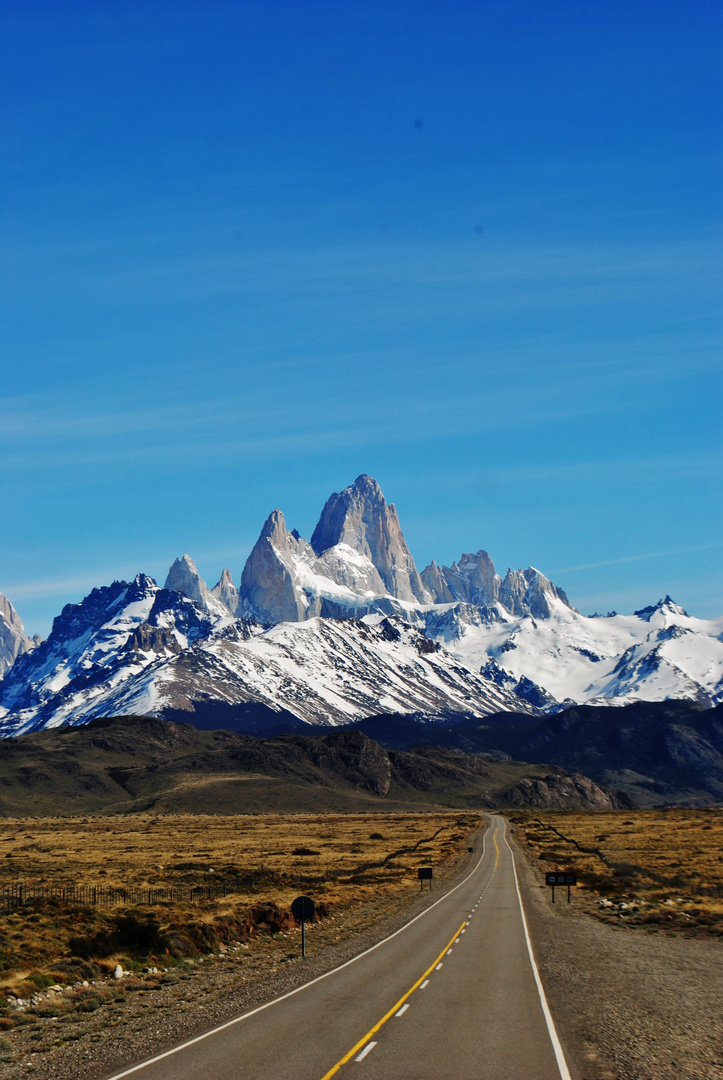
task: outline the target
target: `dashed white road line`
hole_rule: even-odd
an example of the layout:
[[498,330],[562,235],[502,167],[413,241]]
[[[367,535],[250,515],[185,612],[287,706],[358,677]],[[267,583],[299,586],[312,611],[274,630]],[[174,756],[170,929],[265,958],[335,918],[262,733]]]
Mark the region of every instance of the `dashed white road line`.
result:
[[395,1014],[396,1017],[400,1017],[406,1012],[409,1007],[409,1003],[407,1001]]
[[430,980],[426,979],[420,986],[420,989],[424,989],[427,985],[429,985]]
[[361,1062],[372,1049],[377,1045],[377,1041],[372,1041],[367,1043],[363,1050],[356,1057],[354,1060],[357,1062]]
[[441,962],[436,965],[435,970],[439,970],[442,968],[443,964],[442,962]]

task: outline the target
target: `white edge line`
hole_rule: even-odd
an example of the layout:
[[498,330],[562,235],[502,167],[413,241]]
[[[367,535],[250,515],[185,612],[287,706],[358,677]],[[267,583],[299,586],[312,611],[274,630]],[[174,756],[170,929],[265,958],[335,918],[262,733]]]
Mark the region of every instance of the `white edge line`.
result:
[[[119,1080],[169,1057],[273,1006],[293,996],[351,965],[397,936],[448,898],[468,881],[478,869],[485,857],[487,836],[492,828],[491,819],[483,838],[483,851],[478,861],[466,877],[431,905],[388,936],[344,963],[285,994],[216,1027],[165,1052],[111,1076],[106,1080]],[[569,1076],[563,1076],[563,1080],[569,1080]]]
[[514,854],[507,839],[505,826],[503,833],[503,838],[510,852],[514,877],[528,953],[543,1012],[561,1080],[571,1080],[571,1078],[564,1054],[548,1004],[534,956],[523,905],[515,863]]

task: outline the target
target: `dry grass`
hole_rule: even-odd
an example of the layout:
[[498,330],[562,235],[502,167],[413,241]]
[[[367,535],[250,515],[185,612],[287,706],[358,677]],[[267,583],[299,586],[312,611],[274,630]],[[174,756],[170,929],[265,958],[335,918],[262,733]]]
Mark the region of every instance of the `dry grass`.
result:
[[[708,933],[723,935],[723,812],[719,809],[688,810],[678,809],[664,811],[562,812],[520,813],[511,814],[518,838],[543,871],[557,868],[575,870],[584,891],[604,900],[595,902],[594,913],[603,920],[625,920],[632,925],[642,925],[651,930],[661,928],[693,934]],[[576,850],[573,839],[583,848],[596,849],[600,855]],[[553,829],[569,839],[564,841]]]
[[[0,987],[30,993],[29,975],[37,985],[46,977],[63,983],[89,976],[93,967],[112,968],[118,960],[130,966],[151,963],[173,964],[292,930],[289,910],[292,899],[302,891],[313,895],[323,920],[333,917],[340,933],[386,913],[418,887],[417,866],[432,863],[439,878],[451,873],[466,850],[469,834],[480,825],[479,815],[460,811],[414,814],[212,816],[204,815],[5,819],[0,837],[0,888],[17,882],[43,882],[50,885],[194,886],[239,880],[237,891],[216,901],[143,906],[132,913],[137,925],[128,922],[119,908],[90,908],[50,901],[33,902],[0,919]],[[388,856],[419,844],[415,850]]]

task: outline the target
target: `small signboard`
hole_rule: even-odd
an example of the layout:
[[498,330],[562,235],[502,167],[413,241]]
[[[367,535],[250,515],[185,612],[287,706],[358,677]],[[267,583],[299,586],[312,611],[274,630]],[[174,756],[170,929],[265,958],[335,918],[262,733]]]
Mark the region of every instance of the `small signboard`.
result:
[[567,887],[568,897],[568,904],[570,901],[570,888],[577,885],[577,878],[575,872],[562,871],[546,872],[545,879],[546,885],[552,888],[552,902],[555,903],[555,887]]
[[432,887],[433,871],[432,867],[418,867],[418,877],[420,881],[420,891],[422,891],[424,887],[424,881],[428,879],[430,891]]
[[291,909],[292,915],[296,922],[301,924],[302,936],[302,958],[305,958],[305,922],[313,920],[315,913],[315,906],[313,901],[307,896],[299,896],[292,902]]
[[546,875],[546,884],[549,886],[572,886],[577,885],[576,873],[572,872],[548,872]]

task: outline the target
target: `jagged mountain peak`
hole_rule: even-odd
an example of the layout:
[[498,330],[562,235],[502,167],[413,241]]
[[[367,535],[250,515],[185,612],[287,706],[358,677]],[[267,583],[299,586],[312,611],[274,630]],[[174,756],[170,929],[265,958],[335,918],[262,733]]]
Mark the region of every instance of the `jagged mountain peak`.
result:
[[259,539],[268,539],[276,546],[281,546],[286,543],[287,534],[286,524],[283,512],[277,507],[268,517],[262,527]]
[[181,558],[177,558],[170,568],[164,584],[165,590],[177,593],[195,602],[206,611],[215,616],[235,614],[238,606],[238,595],[232,582],[230,588],[220,583],[213,590],[209,589],[190,555],[184,554]]
[[438,603],[459,602],[487,607],[492,606],[498,599],[500,582],[491,557],[488,552],[481,549],[475,554],[467,553],[462,555],[458,561],[453,562],[451,567],[444,566],[440,567],[434,561],[421,573],[422,580],[433,599]]
[[188,598],[205,605],[207,601],[209,592],[206,583],[200,575],[192,558],[187,553],[176,559],[170,568],[164,584],[165,589],[180,593]]
[[211,595],[221,602],[231,614],[235,615],[239,608],[239,595],[238,590],[233,581],[229,568],[224,568],[218,583],[210,591]]
[[546,618],[551,615],[555,601],[559,601],[566,607],[574,611],[565,593],[551,582],[547,577],[534,567],[530,566],[526,569],[508,569],[499,591],[499,600],[508,611],[517,616],[528,614],[535,618]]
[[645,621],[649,622],[653,616],[659,613],[666,615],[680,616],[688,618],[688,613],[681,606],[676,604],[668,594],[665,598],[661,599],[654,605],[635,611],[634,614]]
[[341,492],[332,494],[326,502],[311,539],[311,547],[318,556],[341,543],[370,560],[378,572],[389,594],[403,601],[427,602],[429,598],[403,535],[394,504],[387,504],[380,487],[374,478],[362,473],[355,481]]

